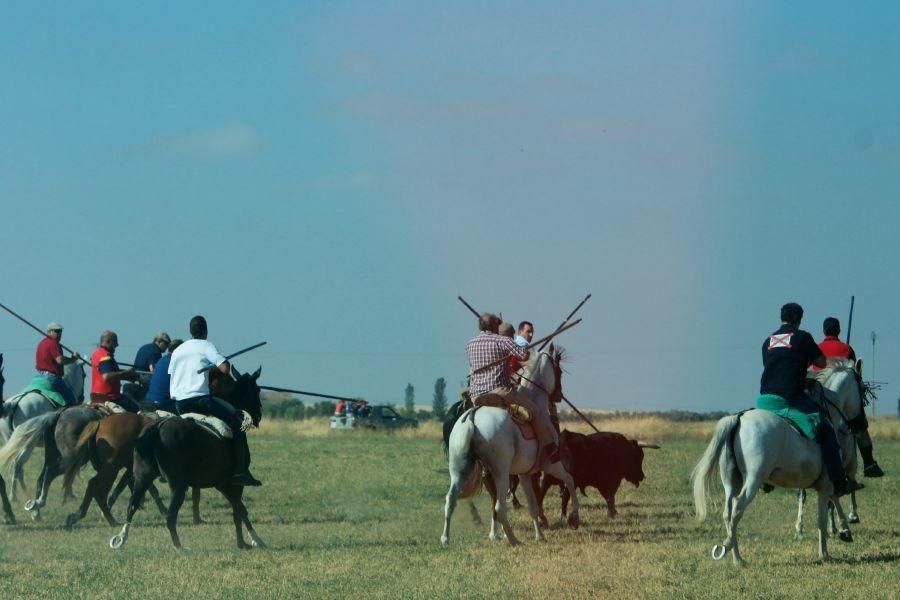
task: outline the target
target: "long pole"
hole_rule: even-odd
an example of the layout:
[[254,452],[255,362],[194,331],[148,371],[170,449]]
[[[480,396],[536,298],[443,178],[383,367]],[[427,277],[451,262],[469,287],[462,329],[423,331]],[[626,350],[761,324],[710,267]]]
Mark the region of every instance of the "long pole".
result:
[[563,395],[561,397],[576,413],[579,416],[597,433],[601,433],[599,429],[595,426],[589,418],[585,415],[570,401]]
[[[872,358],[871,365],[872,381],[875,382],[875,346],[877,335],[874,331],[871,332],[872,350]],[[876,401],[873,396],[872,403],[872,416],[874,420],[876,413]]]
[[458,296],[459,301],[467,308],[470,310],[475,317],[480,319],[480,314],[465,300],[460,296]]
[[292,389],[269,386],[258,386],[260,389],[272,391],[290,393],[315,397],[340,400],[353,402],[359,400],[356,398],[351,398],[325,394]]
[[[562,322],[555,331],[558,331],[568,323],[568,322],[592,296],[593,295],[589,293]],[[538,351],[543,350],[544,346],[541,346]]]
[[[264,341],[241,350],[225,357],[226,361],[227,361],[237,356],[253,350],[266,344],[268,342]],[[198,375],[214,367],[216,365],[209,365],[197,371]]]
[[[0,302],[0,306],[9,313],[36,331],[41,335],[45,337],[49,337],[49,335],[5,305]],[[60,347],[71,354],[76,354],[71,349],[61,343],[60,342]],[[79,355],[79,360],[90,367],[90,362]]]
[[850,337],[852,329],[852,321],[854,309],[855,296],[851,296],[851,300],[847,331],[846,339],[846,343],[850,346]]
[[[559,329],[541,339],[534,342],[523,349],[529,350],[544,342],[549,340],[565,331],[574,327],[580,323],[583,319],[579,319],[566,326]],[[473,374],[482,372],[492,367],[507,361],[509,357],[503,357],[503,358],[493,361],[473,371]]]

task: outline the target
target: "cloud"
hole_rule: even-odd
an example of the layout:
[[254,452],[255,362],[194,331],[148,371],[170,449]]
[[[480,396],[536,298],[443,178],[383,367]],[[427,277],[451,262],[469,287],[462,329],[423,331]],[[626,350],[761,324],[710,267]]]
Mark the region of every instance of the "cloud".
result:
[[263,139],[257,130],[251,126],[240,122],[233,122],[210,128],[197,130],[177,135],[156,137],[149,142],[148,146],[152,148],[204,157],[219,157],[249,154],[258,150],[262,145]]

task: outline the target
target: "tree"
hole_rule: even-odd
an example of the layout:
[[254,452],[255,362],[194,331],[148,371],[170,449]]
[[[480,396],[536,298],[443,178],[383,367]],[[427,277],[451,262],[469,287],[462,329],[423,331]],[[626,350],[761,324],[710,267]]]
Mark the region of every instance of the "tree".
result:
[[415,417],[415,395],[414,386],[410,383],[408,383],[405,389],[405,399],[404,404],[406,416],[411,417]]
[[445,392],[446,386],[446,382],[444,378],[440,377],[435,382],[432,408],[435,418],[442,420],[446,414],[447,402]]

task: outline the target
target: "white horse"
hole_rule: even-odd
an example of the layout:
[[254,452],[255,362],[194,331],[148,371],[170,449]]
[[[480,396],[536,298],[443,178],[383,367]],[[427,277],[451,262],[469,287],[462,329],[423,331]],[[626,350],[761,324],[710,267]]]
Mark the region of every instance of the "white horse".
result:
[[[818,493],[819,559],[829,559],[826,540],[827,512],[828,505],[833,496],[833,485],[825,471],[819,444],[799,434],[783,419],[768,411],[754,409],[737,415],[730,415],[719,420],[710,443],[692,473],[694,503],[698,519],[703,520],[707,513],[707,506],[717,461],[725,493],[724,519],[726,528],[726,537],[722,545],[714,545],[712,552],[713,560],[720,560],[731,550],[735,566],[743,563],[739,550],[736,528],[744,512],[757,493],[763,483],[789,488],[814,488]],[[842,446],[846,445],[849,434],[838,429],[837,433]]]
[[[836,430],[846,430],[851,422],[863,413],[863,401],[857,380],[854,361],[842,359],[829,360],[829,367],[817,372],[810,371],[807,376],[821,384],[824,391],[824,403],[827,407],[829,416]],[[858,522],[857,505],[854,491],[851,495],[851,511],[848,519],[839,500],[834,498],[833,505],[837,512],[840,523],[840,530],[835,525],[834,515],[830,514],[830,528],[832,533],[837,533],[842,541],[851,542],[853,538],[848,523]],[[849,479],[855,479],[858,466],[855,436],[839,435],[845,473]],[[806,495],[805,490],[800,490],[798,512],[795,528],[795,537],[799,540],[802,536],[802,522]]]
[[[445,519],[441,542],[445,547],[449,542],[449,531],[451,518],[459,498],[466,498],[480,487],[481,472],[477,465],[480,461],[487,470],[496,487],[495,522],[499,521],[510,544],[515,545],[520,543],[509,524],[506,505],[510,474],[518,475],[526,496],[529,512],[534,524],[535,539],[539,541],[544,539],[539,520],[539,511],[530,473],[543,470],[563,481],[570,492],[573,502],[573,509],[569,516],[569,525],[577,529],[579,522],[579,506],[573,479],[560,463],[551,464],[537,460],[539,449],[537,440],[526,440],[505,409],[492,407],[478,407],[464,412],[453,428],[449,442],[449,469],[451,481],[445,504]],[[547,350],[534,354],[524,366],[523,382],[519,389],[541,410],[547,410],[550,395],[558,384],[553,362],[554,348],[552,343]],[[498,539],[496,527],[492,526],[491,539]]]
[[[0,412],[0,433],[3,437],[4,442],[8,441],[16,427],[30,419],[51,412],[55,411],[59,408],[36,391],[11,397],[4,403]],[[83,403],[85,372],[81,361],[64,366],[63,381],[72,391],[79,403]],[[33,446],[29,446],[16,458],[15,471],[15,477],[12,482],[12,493],[15,497],[17,481],[24,490],[23,467],[32,452]]]

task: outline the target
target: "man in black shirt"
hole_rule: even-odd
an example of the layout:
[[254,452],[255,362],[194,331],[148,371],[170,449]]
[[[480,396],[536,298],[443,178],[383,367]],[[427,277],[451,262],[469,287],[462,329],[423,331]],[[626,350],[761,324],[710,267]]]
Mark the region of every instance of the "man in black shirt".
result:
[[865,487],[847,479],[841,460],[838,441],[834,430],[824,411],[805,394],[806,373],[809,366],[826,367],[826,361],[821,349],[809,333],[799,329],[803,314],[803,308],[797,303],[787,303],[781,309],[781,327],[766,338],[762,347],[763,370],[760,394],[772,394],[784,398],[790,406],[807,414],[817,413],[821,414],[821,424],[816,438],[821,447],[825,468],[834,486],[835,496],[840,496]]

